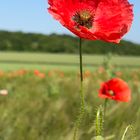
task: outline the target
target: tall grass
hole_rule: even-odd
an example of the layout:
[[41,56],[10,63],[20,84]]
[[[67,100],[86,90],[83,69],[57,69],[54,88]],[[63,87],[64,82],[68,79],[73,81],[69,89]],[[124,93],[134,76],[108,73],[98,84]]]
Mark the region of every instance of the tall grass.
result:
[[[73,135],[73,130],[75,118],[77,114],[77,110],[80,104],[79,98],[79,88],[80,88],[78,83],[79,79],[77,73],[64,73],[64,77],[56,74],[49,76],[47,74],[46,78],[41,78],[34,75],[32,71],[31,71],[19,76],[6,73],[0,77],[0,89],[6,88],[10,93],[6,96],[0,96],[0,139],[5,140],[71,140]],[[106,122],[105,126],[104,131],[106,138],[113,136],[111,140],[117,140],[121,139],[125,129],[131,122],[137,131],[138,140],[140,136],[139,132],[140,128],[139,121],[140,115],[139,103],[140,95],[140,75],[139,70],[133,70],[131,71],[122,69],[121,73],[121,78],[127,81],[130,86],[132,90],[132,101],[129,103],[119,103],[111,101],[109,103],[106,110]],[[98,90],[100,86],[100,83],[108,79],[106,71],[101,71],[97,70],[97,71],[92,72],[84,77],[84,89],[86,100],[86,111],[85,116],[79,134],[80,140],[90,140],[96,133],[94,125],[94,121],[96,116],[95,108],[96,108],[105,101],[98,98]],[[114,76],[116,73],[114,69]]]

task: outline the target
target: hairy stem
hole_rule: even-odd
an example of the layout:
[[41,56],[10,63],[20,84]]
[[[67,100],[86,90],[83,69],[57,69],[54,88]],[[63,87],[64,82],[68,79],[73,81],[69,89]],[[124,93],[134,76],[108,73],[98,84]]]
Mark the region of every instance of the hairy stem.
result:
[[104,111],[102,106],[99,106],[99,107],[96,114],[95,123],[96,137],[98,136],[102,136],[103,127],[104,123]]
[[80,37],[79,44],[79,53],[80,67],[80,101],[81,99],[80,111],[76,122],[75,125],[74,133],[73,140],[76,140],[78,129],[82,121],[85,111],[85,103],[83,89],[83,73],[82,58],[82,40]]

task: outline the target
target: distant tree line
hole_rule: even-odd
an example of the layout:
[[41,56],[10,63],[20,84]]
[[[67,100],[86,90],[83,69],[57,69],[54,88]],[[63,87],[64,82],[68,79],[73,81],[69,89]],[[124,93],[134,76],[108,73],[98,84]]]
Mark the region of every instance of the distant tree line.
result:
[[[0,51],[18,51],[39,52],[58,53],[77,53],[78,51],[78,39],[79,38],[68,35],[59,35],[55,34],[47,35],[30,33],[14,32],[4,31],[0,31]],[[140,55],[140,45],[138,44],[133,43],[129,41],[126,41],[122,40],[120,44],[106,43],[108,42],[98,41],[94,41],[84,40],[83,43],[83,53],[90,54],[104,54],[109,53],[123,55]]]

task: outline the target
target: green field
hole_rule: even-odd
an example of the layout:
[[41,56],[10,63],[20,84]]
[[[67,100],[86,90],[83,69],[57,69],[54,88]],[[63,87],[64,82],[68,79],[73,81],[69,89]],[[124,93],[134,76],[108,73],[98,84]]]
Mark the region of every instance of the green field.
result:
[[[28,69],[46,69],[48,70],[53,69],[68,70],[66,71],[74,70],[78,70],[79,68],[79,58],[78,54],[73,55],[67,54],[56,54],[38,53],[30,53],[12,52],[8,53],[2,52],[0,54],[0,67],[2,70],[6,70],[23,69],[21,68]],[[139,68],[140,66],[140,57],[122,56],[112,56],[111,59],[111,63],[116,66],[120,67]],[[83,55],[83,60],[84,68],[92,70],[93,69],[97,66],[99,66],[103,64],[105,56],[101,55]]]
[[[79,59],[78,54],[73,55],[63,54],[20,53],[4,53],[0,52],[0,90],[5,88],[8,92],[8,96],[2,96],[0,93],[0,140],[73,140],[73,130],[80,106],[80,97],[79,93],[80,87],[78,71],[79,71]],[[135,140],[139,140],[140,136],[139,129],[140,131],[140,110],[139,106],[140,94],[140,57],[129,57],[111,56],[110,71],[112,77],[119,77],[127,82],[132,92],[132,100],[128,103],[124,103],[109,101],[107,106],[103,134],[106,140],[120,140],[126,127],[130,124],[134,125],[136,136],[137,136]],[[104,99],[98,98],[98,93],[101,83],[110,79],[110,75],[103,64],[105,62],[106,56],[96,56],[84,55],[83,59],[84,61],[84,69],[88,71],[84,75],[84,86],[83,84],[86,104],[86,111],[80,127],[77,140],[94,140],[93,138],[96,134],[94,120],[95,122],[95,116],[98,106],[104,104]],[[127,134],[124,140],[133,140],[131,129]],[[43,78],[33,72],[37,69],[46,76]]]

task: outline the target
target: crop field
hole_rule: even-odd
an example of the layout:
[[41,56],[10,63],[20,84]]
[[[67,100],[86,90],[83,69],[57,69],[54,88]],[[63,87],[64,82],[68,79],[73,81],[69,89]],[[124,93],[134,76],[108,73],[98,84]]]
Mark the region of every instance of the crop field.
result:
[[[79,65],[79,59],[78,54],[73,55],[65,54],[20,53],[14,52],[6,53],[1,51],[0,56],[0,140],[73,140],[74,126],[80,107],[80,97],[79,92],[80,88]],[[98,98],[98,93],[101,83],[110,79],[110,76],[105,66],[108,63],[112,77],[118,77],[126,81],[131,89],[132,97],[131,101],[127,103],[117,102],[110,100],[107,106],[103,134],[106,140],[120,140],[126,128],[129,124],[133,125],[135,131],[128,130],[128,132],[125,137],[125,140],[133,140],[132,134],[136,134],[136,140],[140,140],[140,107],[139,109],[140,101],[140,57],[136,57],[112,56],[107,59],[107,56],[97,56],[83,55],[84,70],[83,74],[84,78],[84,92],[86,104],[86,110],[78,132],[78,140],[94,140],[94,136],[96,135],[95,124],[95,116],[98,106],[104,104],[104,99]],[[2,89],[6,90],[6,94],[2,94]]]
[[[45,68],[43,69],[49,70],[56,69],[68,71],[73,71],[79,70],[79,58],[78,54],[73,55],[69,54],[60,54],[34,53],[30,53],[12,52],[8,53],[2,52],[0,54],[0,69],[7,70],[12,70],[24,68],[27,69],[36,69],[34,68],[40,69]],[[114,56],[112,55],[110,59],[110,64],[111,62],[114,66],[121,67],[126,68],[124,67],[135,68],[139,68],[140,66],[140,57],[126,56]],[[106,56],[102,55],[83,55],[83,64],[85,69],[90,69],[90,70],[94,69],[94,68],[102,65]]]

